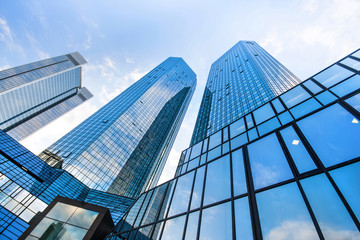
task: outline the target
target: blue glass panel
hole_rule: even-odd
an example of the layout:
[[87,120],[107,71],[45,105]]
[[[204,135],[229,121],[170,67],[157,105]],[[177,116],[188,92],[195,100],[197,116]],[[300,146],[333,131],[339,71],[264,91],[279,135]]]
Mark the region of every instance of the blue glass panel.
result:
[[245,127],[244,119],[242,118],[230,125],[230,134],[231,138],[232,138],[242,133],[246,130]]
[[311,97],[311,95],[307,92],[306,92],[300,85],[288,91],[282,95],[281,94],[281,98],[287,107],[289,108]]
[[209,151],[208,154],[208,160],[207,160],[208,162],[216,158],[221,155],[221,146],[220,146],[216,148],[213,148],[215,149]]
[[231,149],[234,149],[241,146],[242,145],[248,142],[247,135],[246,133],[243,134],[231,140]]
[[316,96],[316,100],[317,99],[324,105],[326,105],[336,100],[337,98],[337,97],[333,95],[333,94],[328,91],[326,91]]
[[315,76],[313,78],[326,87],[329,88],[335,84],[349,77],[354,73],[350,71],[337,65],[334,65]]
[[252,232],[251,220],[250,216],[248,199],[247,197],[243,197],[234,201],[235,209],[235,218],[236,238],[239,239],[253,239]]
[[76,210],[69,220],[68,219],[68,223],[84,228],[89,229],[95,220],[99,213],[94,211],[87,210],[79,207]]
[[213,162],[208,164],[206,176],[205,188],[204,199],[204,205],[206,205],[220,201],[230,197],[231,190],[230,187],[230,160],[229,155],[227,155]]
[[360,238],[360,234],[345,207],[334,189],[327,178],[324,174],[321,174],[316,176],[302,180],[300,182],[309,201],[311,207],[319,224],[325,239],[355,239]]
[[254,125],[253,119],[251,114],[249,114],[246,116],[246,120],[248,129],[252,128]]
[[221,145],[221,132],[223,131],[218,131],[218,132],[210,136],[209,145],[209,149],[211,149],[219,145],[220,143]]
[[246,181],[244,166],[243,156],[243,152],[242,149],[240,149],[233,152],[232,153],[232,162],[233,176],[233,180],[234,196],[236,196],[247,192],[247,188]]
[[359,60],[360,58],[360,50],[357,51],[350,56],[357,57]]
[[313,161],[303,144],[301,140],[294,130],[292,126],[290,126],[286,128],[280,131],[280,132],[289,151],[296,165],[299,172],[300,173],[301,173],[312,170],[316,168],[316,166]]
[[165,224],[161,239],[164,240],[174,240],[178,239],[181,240],[183,236],[183,232],[184,228],[185,220],[186,215],[182,215],[184,216],[177,217],[166,221]]
[[311,80],[308,80],[303,83],[305,87],[306,87],[314,94],[315,94],[321,91],[322,89],[323,91],[323,89]]
[[290,110],[294,117],[297,118],[298,118],[307,114],[321,107],[320,103],[318,102],[313,98],[312,98],[301,104],[295,107]]
[[200,155],[201,153],[202,146],[202,142],[200,142],[198,143],[192,147],[191,155],[190,159],[192,159]]
[[194,187],[192,195],[191,204],[191,210],[196,208],[200,207],[201,202],[204,179],[205,171],[205,166],[201,167],[202,168],[197,169],[197,171],[195,179]]
[[345,101],[358,111],[360,112],[360,93],[358,94],[354,95],[356,96],[351,97],[346,100]]
[[188,219],[186,232],[185,239],[191,240],[196,239],[197,235],[198,226],[199,218],[199,211],[195,211],[197,212],[190,213]]
[[310,116],[298,122],[299,127],[323,163],[326,167],[334,165],[360,156],[360,149],[358,145],[358,138],[360,135],[360,125],[357,119],[338,104],[335,104]]
[[358,162],[335,170],[330,172],[330,174],[339,188],[342,193],[356,216],[360,221],[360,206],[359,202],[360,196],[360,189],[357,184],[360,183],[360,162]]
[[190,197],[190,195],[193,183],[194,175],[194,171],[192,171],[183,176],[182,176],[178,179],[173,197],[170,208],[169,212],[169,216],[171,216],[187,211]]
[[257,138],[258,138],[258,136],[256,128],[254,128],[248,131],[248,135],[249,141],[251,141]]
[[271,185],[282,181],[287,180],[293,177],[283,152],[277,138],[274,133],[248,145],[248,150],[252,173],[254,179],[254,183],[255,189],[257,189]]
[[207,137],[203,142],[204,142],[202,151],[203,153],[207,151],[208,139]]
[[292,183],[279,187],[275,188],[256,194],[262,233],[264,239],[319,239],[317,233],[303,199],[297,186],[296,183]]
[[360,62],[356,60],[349,58],[347,58],[342,61],[340,63],[345,65],[349,67],[358,71],[360,70]]
[[283,113],[278,116],[282,125],[288,124],[287,123],[292,121],[293,119],[289,112],[285,112]]
[[335,86],[330,89],[331,90],[340,97],[342,97],[360,88],[360,76],[358,75],[356,75],[339,84]]
[[223,144],[222,147],[222,154],[224,154],[228,152],[229,152],[229,142],[227,142]]
[[202,219],[201,223],[200,232],[200,239],[214,240],[225,239],[232,239],[232,224],[231,203],[229,202],[221,204],[203,210],[201,219]]
[[271,119],[264,123],[259,126],[258,125],[258,129],[260,136],[265,134],[281,126],[277,118],[275,117],[272,119]]
[[223,142],[226,142],[229,138],[228,131],[228,127],[227,127],[223,129]]
[[274,116],[275,114],[272,108],[268,102],[267,104],[266,104],[253,112],[253,113],[255,120],[256,123],[259,124]]
[[201,155],[200,165],[204,164],[206,161],[206,159],[207,153],[205,153]]
[[279,113],[285,110],[284,106],[282,104],[278,98],[277,98],[273,100],[272,103],[277,112]]
[[188,167],[187,171],[189,171],[197,167],[199,164],[200,157],[198,157],[192,160],[188,163]]

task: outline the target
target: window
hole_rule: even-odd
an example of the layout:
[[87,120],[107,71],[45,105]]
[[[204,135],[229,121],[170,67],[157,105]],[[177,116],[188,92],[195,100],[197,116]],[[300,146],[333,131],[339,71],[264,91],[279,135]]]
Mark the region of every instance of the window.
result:
[[281,98],[284,102],[287,107],[290,108],[295,105],[311,97],[309,93],[308,93],[299,85],[288,91],[282,95],[281,94]]
[[200,207],[201,202],[204,179],[205,171],[205,166],[202,167],[197,170],[197,171],[195,179],[194,187],[192,195],[191,205],[191,209],[194,209]]
[[295,118],[299,118],[321,107],[320,103],[318,102],[313,98],[312,98],[308,100],[291,109],[290,111],[293,115]]
[[221,130],[216,133],[210,136],[209,145],[209,149],[211,149],[221,144],[221,133],[222,131]]
[[326,91],[316,96],[316,100],[317,99],[324,105],[326,105],[336,100],[337,99],[333,94],[328,91]]
[[274,116],[275,114],[272,108],[268,102],[267,104],[266,104],[253,112],[254,117],[257,124],[259,124]]
[[334,65],[315,76],[314,75],[314,79],[321,83],[323,85],[328,88],[345,79],[353,75],[353,72],[341,67],[338,65]]
[[174,240],[178,239],[181,240],[183,235],[183,231],[185,222],[185,219],[186,215],[182,215],[184,216],[177,217],[166,221],[162,235],[161,239],[164,240]]
[[351,97],[346,100],[345,101],[349,104],[355,109],[360,112],[360,94],[356,94],[355,96]]
[[360,77],[359,75],[355,75],[347,80],[335,86],[330,89],[331,90],[337,95],[340,97],[342,97],[360,88]]
[[248,150],[251,168],[254,181],[254,185],[255,189],[258,189],[264,187],[283,181],[287,180],[293,177],[292,174],[280,145],[275,134],[273,133],[255,142],[248,145]]
[[360,62],[350,58],[346,58],[346,59],[340,62],[340,63],[345,65],[349,67],[358,71],[360,70]]
[[236,196],[247,192],[247,188],[246,181],[244,166],[243,155],[243,151],[244,150],[240,149],[233,152],[232,153],[232,162],[233,178],[234,196]]
[[308,80],[303,83],[307,89],[308,88],[313,94],[319,93],[318,92],[322,91],[322,88],[320,87],[315,83],[311,80]]
[[242,133],[246,130],[245,127],[244,119],[242,118],[230,125],[230,134],[231,138],[232,138]]
[[197,238],[198,223],[199,219],[199,211],[191,213],[190,212],[188,219],[186,232],[185,239],[192,240]]

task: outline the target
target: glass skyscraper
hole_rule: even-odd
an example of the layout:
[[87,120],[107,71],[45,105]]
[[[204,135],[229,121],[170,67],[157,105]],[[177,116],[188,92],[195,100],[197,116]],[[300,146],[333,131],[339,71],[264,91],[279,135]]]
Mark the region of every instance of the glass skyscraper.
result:
[[298,84],[300,80],[279,62],[254,41],[240,41],[212,64],[203,96],[200,109],[191,141],[191,145],[195,144],[216,131],[236,120],[275,97]]
[[140,193],[150,187],[155,186],[160,175],[195,88],[196,82],[196,76],[183,59],[170,57],[159,65],[70,132],[45,150],[39,156],[46,162],[55,167],[64,169],[90,188],[136,199]]
[[306,80],[273,98],[267,99],[264,103],[206,137],[182,152],[176,173],[175,178],[142,194],[106,239],[154,239],[158,240],[171,239],[345,239],[360,239],[360,189],[358,185],[360,181],[360,150],[358,142],[360,132],[360,49],[344,58]]
[[86,88],[81,88],[81,66],[87,63],[85,59],[77,52],[73,53],[44,60],[1,71],[0,74],[0,128],[17,140],[21,140],[55,119],[93,96]]

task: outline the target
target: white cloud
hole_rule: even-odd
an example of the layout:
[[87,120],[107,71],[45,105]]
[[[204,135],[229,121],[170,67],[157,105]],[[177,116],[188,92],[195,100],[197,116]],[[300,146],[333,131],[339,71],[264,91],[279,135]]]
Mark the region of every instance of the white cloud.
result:
[[35,51],[39,58],[40,59],[46,59],[51,57],[50,54],[47,53],[42,50],[39,46],[40,45],[35,37],[28,31],[26,31],[26,36],[30,44],[32,49]]
[[22,47],[20,45],[16,44],[14,39],[14,35],[9,26],[5,18],[1,18],[0,16],[0,41],[1,41],[6,44],[6,45],[9,50],[13,50],[18,52],[24,55],[24,51]]
[[0,71],[11,68],[11,66],[7,65],[3,65],[5,66],[0,66]]
[[126,62],[130,64],[134,64],[135,63],[134,58],[131,58],[127,56],[126,58]]

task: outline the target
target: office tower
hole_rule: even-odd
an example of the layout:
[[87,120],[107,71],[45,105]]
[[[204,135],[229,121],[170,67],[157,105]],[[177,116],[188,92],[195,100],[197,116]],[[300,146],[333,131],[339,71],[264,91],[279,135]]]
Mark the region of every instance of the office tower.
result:
[[88,62],[77,52],[66,55],[55,57],[9,69],[0,72],[0,129],[6,132],[18,141],[23,139],[63,114],[69,111],[93,96],[86,88],[81,88],[81,66]]
[[49,147],[39,155],[43,160],[55,167],[64,169],[90,188],[132,198],[136,198],[141,192],[156,184],[161,172],[195,88],[196,82],[196,75],[182,59],[170,57],[159,65],[66,135]]
[[185,150],[181,155],[175,178],[142,194],[114,229],[107,239],[260,239],[360,239],[360,188],[358,188],[360,167],[360,151],[358,140],[360,133],[360,49],[260,106]]
[[215,132],[277,96],[298,84],[300,80],[279,62],[254,41],[240,41],[212,64],[208,78],[191,142],[191,146]]

